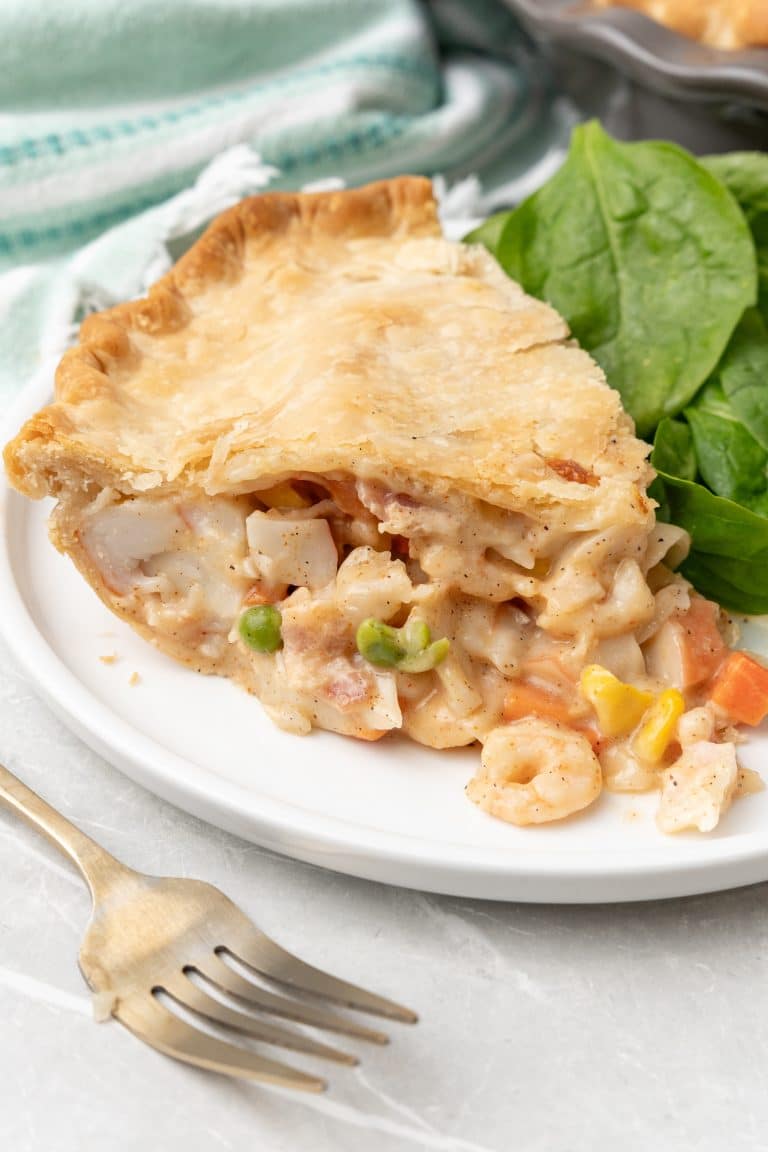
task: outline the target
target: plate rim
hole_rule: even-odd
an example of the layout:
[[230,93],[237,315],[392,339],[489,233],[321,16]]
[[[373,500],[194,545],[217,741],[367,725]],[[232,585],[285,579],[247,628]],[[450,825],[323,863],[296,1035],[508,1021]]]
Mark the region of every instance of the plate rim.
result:
[[[768,879],[768,833],[762,846],[749,831],[720,840],[692,838],[690,854],[670,856],[668,861],[638,859],[632,852],[611,854],[610,870],[606,870],[604,849],[557,848],[546,854],[511,852],[505,867],[500,864],[498,846],[483,847],[431,841],[405,833],[380,830],[333,815],[312,813],[250,789],[167,748],[132,725],[95,696],[65,664],[37,626],[16,578],[12,540],[14,516],[23,516],[28,500],[11,488],[4,468],[0,473],[0,635],[37,692],[63,724],[114,767],[161,798],[203,820],[288,857],[354,876],[399,886],[470,898],[543,903],[589,903],[669,898],[736,887]],[[42,371],[15,399],[0,422],[0,445],[4,446],[29,416],[51,398],[50,377]]]

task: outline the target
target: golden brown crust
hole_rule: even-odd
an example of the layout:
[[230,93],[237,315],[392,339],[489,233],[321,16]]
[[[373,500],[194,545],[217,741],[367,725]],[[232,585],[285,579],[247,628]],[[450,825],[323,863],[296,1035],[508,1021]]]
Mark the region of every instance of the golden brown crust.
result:
[[546,459],[573,458],[593,475],[613,480],[629,502],[648,477],[644,446],[633,438],[631,424],[594,361],[569,342],[565,322],[547,305],[526,296],[482,249],[443,240],[429,181],[405,176],[359,189],[313,194],[272,193],[247,200],[218,218],[184,258],[140,300],[120,305],[83,322],[79,345],[64,355],[56,376],[56,401],[31,418],[4,453],[11,482],[30,497],[112,487],[124,493],[167,492],[189,487],[211,494],[249,491],[293,472],[410,478],[437,491],[458,491],[511,508],[525,508],[529,500],[579,504],[586,522],[597,514],[598,489],[569,483],[543,464]]
[[768,46],[768,5],[765,0],[594,0],[599,7],[621,6],[634,8],[683,35],[720,49],[735,50],[743,48]]
[[216,218],[197,242],[168,273],[150,288],[147,298],[127,302],[86,318],[81,326],[78,345],[66,352],[56,374],[56,399],[75,401],[89,396],[94,388],[103,387],[110,368],[129,357],[131,351],[127,331],[136,330],[155,336],[180,329],[190,317],[187,300],[214,283],[240,277],[246,240],[265,235],[272,239],[296,227],[308,235],[385,236],[400,228],[414,235],[440,232],[430,181],[419,177],[403,177],[374,183],[361,188],[328,193],[269,193],[247,198]]
[[406,176],[353,189],[323,193],[269,193],[245,199],[215,219],[194,246],[150,289],[146,298],[124,303],[86,318],[80,328],[79,343],[65,353],[54,377],[56,402],[32,417],[4,450],[5,468],[14,487],[36,499],[59,488],[53,474],[56,460],[86,461],[90,454],[76,441],[66,437],[72,425],[60,406],[81,404],[111,391],[110,373],[129,366],[133,352],[128,333],[138,332],[157,337],[182,329],[190,317],[189,300],[218,282],[237,279],[241,275],[246,243],[266,236],[270,241],[292,230],[310,240],[318,236],[387,236],[399,231],[415,236],[440,234],[430,180]]

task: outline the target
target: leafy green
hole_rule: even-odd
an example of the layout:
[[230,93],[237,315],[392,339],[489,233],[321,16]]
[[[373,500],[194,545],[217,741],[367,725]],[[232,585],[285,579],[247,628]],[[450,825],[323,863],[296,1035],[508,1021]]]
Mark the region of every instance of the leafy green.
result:
[[756,300],[756,263],[751,234],[738,204],[720,181],[680,147],[665,142],[620,143],[611,139],[595,121],[575,129],[568,159],[554,177],[502,221],[498,217],[471,235],[491,249],[504,269],[530,293],[549,302],[565,317],[577,339],[599,362],[635,420],[640,435],[650,435],[661,417],[680,412],[715,368],[743,311]]
[[730,500],[714,494],[688,477],[677,474],[678,460],[689,473],[693,450],[691,430],[682,422],[665,419],[658,426],[651,460],[664,491],[658,512],[661,517],[684,528],[691,534],[694,544],[691,553],[681,566],[681,571],[703,594],[717,601],[730,610],[747,613],[767,613],[768,607],[768,520]]
[[[700,591],[734,610],[749,613],[768,612],[768,154],[737,153],[698,160],[672,144],[656,142],[625,144],[613,140],[594,122],[575,130],[569,157],[555,176],[514,211],[495,215],[466,239],[484,244],[529,293],[552,303],[568,322],[575,337],[601,364],[643,437],[655,436],[652,462],[658,474],[649,492],[659,502],[659,518],[673,521],[691,532],[693,547],[681,569]],[[683,413],[686,420],[668,418]]]
[[757,256],[759,287],[759,303],[764,319],[768,324],[768,154],[754,152],[740,152],[704,158],[702,162],[731,192],[738,202],[751,229]]
[[685,409],[685,416],[690,426],[699,470],[704,481],[713,492],[736,502],[764,516],[768,516],[768,455],[737,417],[722,387],[715,379],[700,391],[692,405]]
[[682,574],[705,596],[733,612],[748,615],[762,615],[768,613],[768,595],[765,578],[760,575],[768,561],[768,550],[746,564],[736,557],[727,558],[707,555],[695,549],[680,568]]
[[733,153],[704,159],[703,163],[727,186],[739,203],[751,229],[757,257],[759,288],[759,306],[747,310],[735,330],[712,379],[686,413],[692,429],[701,476],[716,493],[730,498],[763,515],[768,515],[768,482],[765,477],[768,460],[768,156],[760,153]]
[[727,397],[734,414],[746,427],[763,448],[768,450],[768,327],[757,309],[752,307],[746,311],[734,333],[714,377],[718,381]]
[[732,193],[740,204],[749,223],[768,215],[768,154],[761,152],[732,152],[700,158],[701,163],[721,181]]
[[695,481],[698,469],[690,430],[683,422],[666,419],[660,423],[656,436],[651,461],[657,472],[664,473],[686,480]]
[[483,245],[491,252],[495,254],[504,228],[509,217],[509,212],[501,211],[489,217],[480,225],[463,238],[465,243],[478,243]]

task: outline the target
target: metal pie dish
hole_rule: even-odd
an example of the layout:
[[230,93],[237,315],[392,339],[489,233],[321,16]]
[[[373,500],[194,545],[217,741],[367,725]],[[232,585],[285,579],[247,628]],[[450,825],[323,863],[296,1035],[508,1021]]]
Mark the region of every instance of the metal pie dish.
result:
[[673,139],[696,152],[765,147],[768,142],[768,49],[718,50],[675,33],[639,12],[624,8],[597,9],[582,0],[504,0],[534,40],[545,49],[558,85],[569,94],[583,113],[598,116],[612,133],[627,139],[657,136]]

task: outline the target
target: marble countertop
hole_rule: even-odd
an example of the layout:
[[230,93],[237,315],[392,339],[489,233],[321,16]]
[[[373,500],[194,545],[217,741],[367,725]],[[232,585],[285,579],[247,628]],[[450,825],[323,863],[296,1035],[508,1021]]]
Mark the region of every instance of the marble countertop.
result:
[[154,1053],[113,1022],[97,1024],[75,960],[90,905],[79,874],[40,837],[0,808],[0,1135],[3,1147],[19,1152],[198,1152],[249,1147],[274,1152],[388,1152],[427,1149],[443,1152],[666,1152],[757,1152],[768,1147],[768,1100],[764,1067],[768,1052],[768,886],[657,904],[575,907],[504,905],[436,897],[350,879],[270,854],[202,823],[146,793],[85,748],[41,704],[4,649],[0,648],[0,758],[126,863],[146,871],[200,877],[219,885],[274,937],[307,960],[415,1006],[422,1018],[416,1029],[392,1026],[390,1048],[360,1047],[360,1069],[326,1067],[332,1087],[324,1096],[301,1096],[196,1072]]

